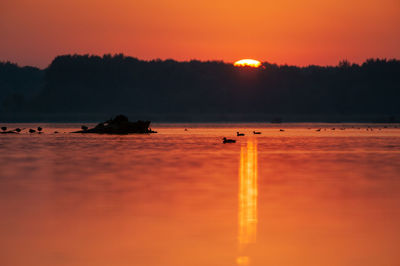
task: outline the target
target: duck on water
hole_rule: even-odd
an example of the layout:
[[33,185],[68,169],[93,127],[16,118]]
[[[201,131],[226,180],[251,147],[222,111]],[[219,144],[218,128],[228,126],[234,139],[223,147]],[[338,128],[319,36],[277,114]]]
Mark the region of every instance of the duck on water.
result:
[[223,139],[223,144],[230,143],[236,143],[236,140],[231,139],[227,139],[225,136]]

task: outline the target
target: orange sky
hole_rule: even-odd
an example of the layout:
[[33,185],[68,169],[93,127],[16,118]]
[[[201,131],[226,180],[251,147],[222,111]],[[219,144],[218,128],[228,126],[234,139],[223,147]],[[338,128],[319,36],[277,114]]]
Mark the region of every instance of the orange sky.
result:
[[337,64],[340,59],[347,59],[357,63],[372,57],[400,58],[400,0],[394,0],[257,0],[72,0],[0,0],[0,61],[9,60],[24,65],[47,66],[56,55],[70,53],[89,53],[93,54],[114,53],[122,53],[142,59],[169,58],[180,60],[198,59],[203,60],[222,60],[230,62],[243,58],[253,58],[263,61],[301,65],[316,64]]

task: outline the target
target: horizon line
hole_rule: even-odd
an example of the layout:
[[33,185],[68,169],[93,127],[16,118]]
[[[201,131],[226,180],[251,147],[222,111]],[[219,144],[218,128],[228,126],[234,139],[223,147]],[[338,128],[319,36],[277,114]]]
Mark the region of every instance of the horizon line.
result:
[[[122,53],[105,53],[101,55],[93,53],[67,53],[65,54],[61,54],[54,56],[50,63],[46,67],[42,67],[37,65],[28,65],[30,64],[23,65],[13,61],[5,59],[6,60],[0,59],[0,63],[5,64],[9,63],[17,66],[22,68],[25,67],[30,67],[37,68],[41,70],[48,68],[57,57],[70,56],[79,56],[98,57],[103,58],[107,56],[115,57],[118,56],[122,56],[126,58],[131,58],[135,59],[139,61],[148,62],[148,63],[158,61],[174,61],[178,63],[189,63],[195,61],[203,63],[215,62],[220,63],[229,64],[233,65],[235,61],[233,62],[229,61],[225,61],[221,59],[198,59],[194,58],[181,60],[172,58],[164,58],[142,59],[138,57],[133,56]],[[287,63],[282,63],[270,62],[266,60],[258,59],[251,57],[247,57],[245,58],[239,58],[236,60],[247,59],[252,59],[260,61],[262,65],[263,64],[267,63],[267,64],[279,66],[293,66],[302,68],[307,67],[313,66],[324,67],[337,67],[340,63],[345,62],[349,63],[351,65],[358,65],[360,66],[364,63],[370,60],[393,61],[400,61],[400,58],[393,57],[389,58],[385,57],[366,57],[361,63],[353,62],[346,58],[339,59],[336,65],[330,64],[321,65],[319,64],[305,64],[299,65]]]

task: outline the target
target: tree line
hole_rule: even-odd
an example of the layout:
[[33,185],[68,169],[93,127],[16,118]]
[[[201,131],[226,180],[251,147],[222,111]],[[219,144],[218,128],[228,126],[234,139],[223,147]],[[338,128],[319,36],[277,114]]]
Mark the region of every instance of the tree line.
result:
[[102,56],[88,55],[65,55],[56,57],[45,70],[29,67],[22,67],[9,63],[0,63],[0,108],[3,113],[20,114],[26,113],[43,114],[115,114],[119,113],[134,114],[183,114],[187,116],[214,115],[226,114],[235,115],[251,114],[282,115],[312,115],[325,116],[372,115],[397,116],[400,112],[400,60],[370,59],[361,64],[353,64],[347,61],[342,61],[336,66],[309,66],[303,67],[272,64],[265,61],[260,68],[242,67],[235,67],[231,64],[217,61],[193,61],[181,62],[170,60],[159,60],[145,61],[119,54]]

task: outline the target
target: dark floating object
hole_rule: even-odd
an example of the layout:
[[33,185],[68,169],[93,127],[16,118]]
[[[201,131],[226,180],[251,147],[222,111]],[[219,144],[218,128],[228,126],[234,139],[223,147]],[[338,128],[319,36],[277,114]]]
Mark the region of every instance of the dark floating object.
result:
[[321,131],[321,128],[320,128],[315,131],[319,132]]
[[88,130],[88,127],[84,125],[83,126],[82,124],[81,129],[84,131]]
[[143,121],[139,120],[136,122],[130,122],[126,116],[122,115],[118,115],[113,119],[100,123],[93,128],[85,130],[77,131],[71,133],[85,133],[108,134],[125,134],[138,133],[142,134],[151,133],[158,133],[149,128],[151,121]]
[[37,130],[31,129],[29,129],[29,133],[35,133],[36,131]]
[[39,127],[36,129],[40,132],[43,130],[41,129],[43,128]]
[[59,132],[58,131],[54,131],[54,134],[58,134]]
[[261,132],[253,131],[253,134],[261,134]]
[[17,129],[13,130],[19,133],[22,131],[20,128],[15,128]]
[[284,129],[280,129],[280,132],[284,132],[285,130]]
[[231,139],[227,139],[225,136],[223,139],[223,144],[230,143],[236,143],[236,140]]
[[242,133],[237,132],[237,136],[246,136],[244,135],[246,134]]
[[4,126],[0,128],[4,131],[2,132],[0,132],[2,134],[8,134],[17,133],[13,131],[6,131],[7,129],[8,128]]
[[184,131],[188,131],[187,127],[186,129],[185,127]]

